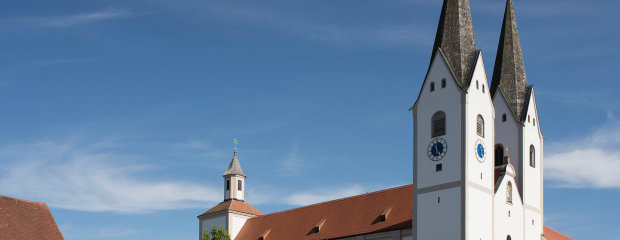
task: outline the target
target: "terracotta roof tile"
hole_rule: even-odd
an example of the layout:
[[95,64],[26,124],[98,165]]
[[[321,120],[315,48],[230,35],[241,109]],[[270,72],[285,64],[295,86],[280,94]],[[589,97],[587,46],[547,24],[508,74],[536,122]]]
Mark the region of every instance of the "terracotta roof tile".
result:
[[574,239],[556,231],[556,230],[550,228],[546,226],[544,226],[543,230],[543,234],[547,240],[574,240]]
[[[270,240],[280,239],[285,240],[296,239],[326,239],[399,229],[411,228],[412,222],[412,185],[399,187],[385,190],[327,202],[257,217],[248,220],[236,238],[255,240],[262,236]],[[385,221],[381,221],[380,215],[386,214]],[[313,229],[318,226],[319,233],[314,233]],[[266,232],[269,236],[263,236]]]
[[231,199],[223,202],[215,206],[204,213],[198,216],[198,217],[218,212],[227,210],[231,210],[239,212],[252,214],[259,216],[264,214],[249,204],[245,202],[240,201]]
[[4,196],[0,196],[0,235],[2,239],[21,240],[30,240],[34,239],[41,240],[62,240],[64,239],[49,209],[45,203],[36,202],[18,199]]
[[[413,185],[407,185],[371,193],[325,202],[280,212],[260,216],[249,219],[236,237],[237,240],[256,240],[263,236],[265,240],[278,240],[329,239],[401,229],[410,229],[412,225]],[[546,227],[544,227],[544,235],[549,240],[575,240]],[[222,203],[206,213],[219,211],[226,208]],[[383,222],[381,215],[386,215]],[[313,231],[318,226],[318,233]]]

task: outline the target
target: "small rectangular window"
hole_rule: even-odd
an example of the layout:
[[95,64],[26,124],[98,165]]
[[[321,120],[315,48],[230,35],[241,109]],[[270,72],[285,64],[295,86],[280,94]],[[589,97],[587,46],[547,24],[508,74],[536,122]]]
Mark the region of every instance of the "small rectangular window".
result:
[[230,190],[230,180],[226,180],[226,190]]
[[446,79],[442,79],[441,86],[441,88],[445,88],[446,86]]
[[506,114],[504,113],[502,116],[502,121],[505,122],[506,122],[507,118]]
[[485,86],[483,83],[482,88],[482,92],[485,93]]
[[238,180],[238,190],[241,191],[242,191],[242,181],[240,180]]
[[442,171],[442,164],[436,164],[436,172],[438,172]]
[[430,86],[430,90],[432,93],[435,89],[435,85],[434,82],[431,82]]

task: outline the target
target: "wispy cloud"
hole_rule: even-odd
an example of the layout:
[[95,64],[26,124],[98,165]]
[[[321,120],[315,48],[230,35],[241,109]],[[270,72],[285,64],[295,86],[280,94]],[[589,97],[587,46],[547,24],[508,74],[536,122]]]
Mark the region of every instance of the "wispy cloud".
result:
[[59,16],[48,16],[26,17],[12,19],[12,22],[23,23],[35,27],[53,27],[57,28],[70,27],[92,23],[107,20],[116,19],[129,16],[133,14],[130,10],[125,9],[107,8],[98,11]]
[[357,195],[364,193],[365,189],[360,185],[356,184],[354,185],[348,186],[336,189],[323,189],[293,194],[285,198],[284,201],[286,204],[298,206],[303,206],[346,197]]
[[207,203],[213,203],[221,200],[220,191],[190,182],[167,180],[156,180],[143,176],[156,167],[137,163],[137,157],[114,151],[114,145],[106,142],[87,144],[44,142],[0,146],[0,158],[4,162],[0,169],[0,193],[12,196],[47,202],[50,206],[59,208],[83,211],[129,213],[141,213],[161,210],[180,209],[204,206]]
[[97,238],[101,238],[106,239],[123,237],[131,235],[138,233],[138,231],[134,229],[114,228],[110,228],[106,229],[101,229],[96,235]]
[[620,176],[617,169],[620,169],[620,121],[609,115],[607,122],[597,130],[590,135],[579,139],[562,142],[558,142],[551,144],[548,148],[550,153],[546,154],[545,161],[545,178],[551,182],[553,186],[559,187],[576,188],[620,188]]
[[289,153],[280,163],[282,174],[282,175],[287,176],[295,176],[300,174],[303,166],[303,162],[299,156],[299,144],[295,144]]

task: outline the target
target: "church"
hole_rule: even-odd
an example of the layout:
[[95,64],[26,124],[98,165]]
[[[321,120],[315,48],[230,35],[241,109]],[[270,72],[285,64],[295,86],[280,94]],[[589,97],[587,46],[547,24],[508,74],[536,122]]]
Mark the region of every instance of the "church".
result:
[[481,52],[476,46],[469,0],[444,0],[428,70],[416,100],[410,110],[413,116],[413,184],[316,204],[280,212],[264,214],[244,201],[245,176],[235,150],[232,161],[224,174],[224,201],[199,216],[199,234],[213,226],[222,226],[231,234],[231,239],[250,240],[342,239],[351,240],[377,239],[422,240],[565,240],[572,239],[544,225],[543,168],[544,164],[543,143],[533,86],[527,82],[512,0],[507,0],[491,82],[489,85]]

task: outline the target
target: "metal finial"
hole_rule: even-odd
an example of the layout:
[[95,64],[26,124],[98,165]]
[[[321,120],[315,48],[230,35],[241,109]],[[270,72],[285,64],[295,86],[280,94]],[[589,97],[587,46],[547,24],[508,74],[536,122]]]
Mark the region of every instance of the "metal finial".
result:
[[233,140],[234,148],[234,152],[236,155],[237,151],[237,146],[238,142],[237,138],[234,138]]

